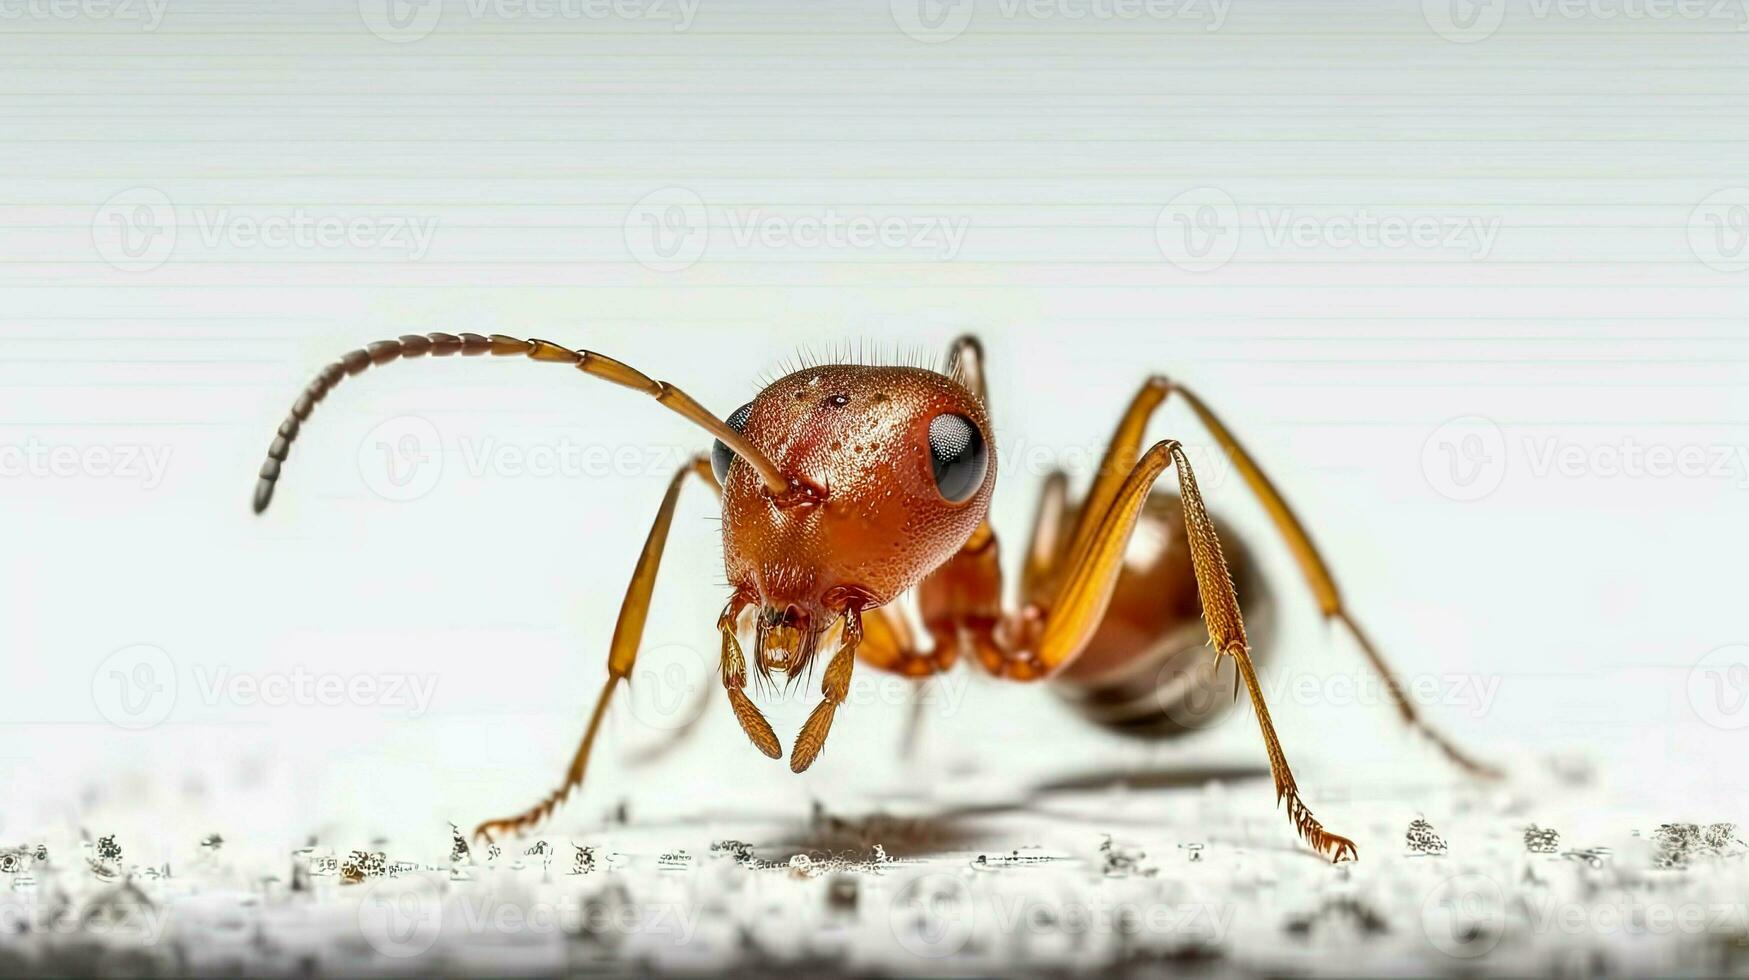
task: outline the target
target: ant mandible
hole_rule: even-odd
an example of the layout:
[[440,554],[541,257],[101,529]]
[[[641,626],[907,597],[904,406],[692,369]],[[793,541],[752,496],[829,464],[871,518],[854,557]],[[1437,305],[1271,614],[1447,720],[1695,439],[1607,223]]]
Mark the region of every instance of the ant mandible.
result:
[[[733,713],[755,747],[770,758],[782,757],[782,744],[745,689],[749,674],[741,636],[753,637],[752,664],[761,679],[804,677],[819,651],[829,650],[821,702],[801,727],[789,763],[798,774],[818,759],[857,662],[914,679],[944,672],[965,654],[995,677],[1021,682],[1060,678],[1097,639],[1101,663],[1148,667],[1161,648],[1124,629],[1115,645],[1100,632],[1109,611],[1161,638],[1201,615],[1216,658],[1230,657],[1257,716],[1277,793],[1297,831],[1313,849],[1337,862],[1357,856],[1352,840],[1325,830],[1302,800],[1265,703],[1226,559],[1181,443],[1164,439],[1142,451],[1145,427],[1168,396],[1176,393],[1206,427],[1260,501],[1296,559],[1326,618],[1344,624],[1389,691],[1402,721],[1429,737],[1455,763],[1477,775],[1496,775],[1425,724],[1381,657],[1344,606],[1330,571],[1281,495],[1223,423],[1188,388],[1160,376],[1147,379],[1127,407],[1085,498],[1071,505],[1062,473],[1049,477],[1026,555],[1021,609],[1005,610],[996,535],[986,519],[997,473],[980,343],[966,336],[953,343],[946,374],[922,368],[838,364],[809,367],[778,379],[724,421],[679,389],[602,354],[501,335],[429,333],[373,343],[328,365],[293,404],[260,472],[253,503],[258,514],[269,505],[291,442],[316,403],[342,378],[400,358],[486,354],[562,364],[652,397],[716,437],[712,452],[692,458],[671,479],[631,579],[609,647],[607,679],[561,786],[522,815],[481,823],[476,835],[523,831],[543,820],[581,784],[607,706],[618,685],[632,674],[680,489],[689,475],[717,491],[722,505],[724,560],[732,594],[716,624],[721,637],[720,677]],[[1177,542],[1163,573],[1125,569],[1126,546],[1141,521]],[[892,601],[912,589],[931,644],[919,644]],[[1177,470],[1178,495],[1152,487],[1168,467]]]

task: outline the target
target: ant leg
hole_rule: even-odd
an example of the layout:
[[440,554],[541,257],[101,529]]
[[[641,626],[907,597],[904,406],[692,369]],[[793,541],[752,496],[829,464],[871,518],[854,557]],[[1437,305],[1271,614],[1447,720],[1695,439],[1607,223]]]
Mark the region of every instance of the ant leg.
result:
[[914,756],[921,737],[921,729],[925,715],[922,688],[930,678],[947,671],[957,662],[958,650],[955,646],[939,647],[925,652],[917,647],[908,624],[899,611],[890,604],[871,611],[863,620],[864,635],[856,657],[869,666],[913,680],[912,697],[901,743],[901,756],[908,759]]
[[969,391],[988,408],[988,396],[984,370],[984,352],[981,344],[975,336],[968,334],[955,339],[949,350],[947,375]]
[[1158,375],[1148,380],[1130,405],[1118,427],[1090,494],[1075,536],[1079,546],[1096,523],[1090,515],[1101,513],[1115,492],[1124,471],[1137,456],[1146,424],[1155,409],[1172,393],[1180,395],[1226,453],[1262,505],[1293,554],[1326,619],[1342,623],[1353,636],[1372,669],[1382,679],[1402,722],[1428,739],[1455,764],[1472,774],[1497,779],[1501,771],[1470,756],[1422,718],[1378,649],[1347,610],[1330,569],[1312,541],[1308,532],[1282,495],[1232,433],[1193,391]]
[[687,462],[671,479],[633,573],[615,627],[608,659],[608,676],[596,702],[581,743],[572,760],[562,785],[524,813],[513,817],[487,821],[476,827],[475,836],[490,841],[495,832],[521,833],[549,816],[583,781],[589,758],[610,698],[621,681],[629,681],[639,649],[655,582],[681,488],[688,475],[694,475],[716,489],[717,485],[708,458],[700,455]]
[[736,633],[736,625],[741,613],[752,601],[737,593],[719,619],[718,626],[722,639],[722,649],[720,666],[721,678],[734,714],[743,729],[756,748],[768,757],[775,759],[782,756],[781,746],[770,724],[744,692],[747,677],[745,656]]
[[997,537],[987,521],[979,526],[958,552],[920,582],[917,589],[918,605],[924,625],[932,637],[938,661],[946,657],[944,668],[963,650],[981,659],[1001,655],[1002,645],[996,635],[1004,619],[1002,600],[1002,578]]
[[1080,556],[1067,570],[1058,592],[1058,605],[1046,611],[1031,610],[1029,653],[991,666],[996,673],[1022,681],[1045,677],[1080,653],[1103,616],[1121,567],[1125,547],[1154,482],[1169,467],[1177,467],[1187,536],[1210,640],[1220,654],[1232,657],[1245,684],[1258,719],[1279,801],[1286,799],[1288,814],[1300,834],[1314,849],[1338,861],[1355,856],[1355,846],[1349,839],[1326,831],[1304,804],[1282,749],[1250,658],[1240,609],[1212,521],[1208,517],[1187,458],[1178,442],[1165,440],[1149,448],[1119,487]]
[[1054,574],[1059,568],[1066,541],[1065,516],[1067,512],[1067,476],[1062,470],[1054,470],[1045,480],[1029,539],[1021,586],[1022,593],[1030,601],[1043,603],[1048,600]]
[[[988,519],[979,525],[955,555],[923,579],[917,588],[918,604],[923,622],[933,641],[936,672],[949,668],[963,650],[983,659],[1002,656],[1003,646],[997,635],[1004,619],[998,539]],[[987,405],[983,347],[973,335],[962,335],[951,346],[947,373]]]
[[920,680],[951,669],[957,661],[957,649],[939,647],[925,651],[917,646],[910,627],[898,610],[889,605],[867,611],[861,623],[863,633],[856,655],[859,660],[873,668],[909,678]]
[[[946,671],[963,651],[974,651],[978,656],[999,655],[1000,645],[995,634],[1003,620],[1002,583],[997,536],[987,518],[976,528],[957,553],[923,579],[917,587],[918,604],[924,626],[933,640],[933,664],[913,665],[912,673]],[[982,346],[974,336],[964,334],[951,347],[947,373],[982,401],[987,401]]]
[[1314,545],[1309,534],[1286,501],[1234,435],[1192,390],[1173,383],[1171,389],[1180,395],[1229,456],[1286,541],[1316,597],[1324,618],[1342,623],[1353,636],[1373,670],[1381,677],[1403,723],[1420,732],[1456,764],[1471,773],[1491,778],[1503,776],[1501,770],[1471,757],[1422,719],[1402,686],[1370,639],[1346,609],[1330,569]]
[[925,715],[925,702],[922,695],[925,681],[920,681],[913,686],[903,735],[900,744],[900,757],[905,760],[916,759],[921,742],[923,722]]
[[847,697],[857,651],[864,637],[861,607],[851,604],[845,608],[843,633],[838,647],[826,670],[822,685],[823,700],[805,722],[791,751],[791,772],[802,773],[813,763],[823,748],[837,708]]
[[[1178,470],[1183,515],[1205,618],[1212,642],[1220,652],[1232,657],[1242,676],[1259,723],[1269,758],[1278,801],[1286,800],[1288,816],[1304,839],[1319,853],[1330,853],[1333,863],[1358,856],[1353,841],[1325,830],[1302,801],[1275,730],[1249,653],[1239,606],[1213,523],[1208,516],[1193,473],[1179,443],[1170,443],[1171,460]],[[1136,501],[1138,506],[1147,493],[1144,488]]]

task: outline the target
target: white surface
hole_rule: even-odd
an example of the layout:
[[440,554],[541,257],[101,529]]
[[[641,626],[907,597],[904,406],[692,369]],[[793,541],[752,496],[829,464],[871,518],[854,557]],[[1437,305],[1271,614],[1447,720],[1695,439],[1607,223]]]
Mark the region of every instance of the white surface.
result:
[[[7,699],[0,837],[19,841],[115,832],[148,865],[186,853],[209,831],[281,856],[313,833],[341,851],[388,839],[443,842],[444,827],[518,810],[551,786],[579,734],[634,552],[675,459],[704,445],[686,426],[633,396],[522,363],[403,364],[344,383],[307,425],[267,518],[247,513],[254,470],[283,412],[315,368],[361,342],[413,331],[503,330],[602,350],[679,384],[725,415],[803,347],[823,353],[858,344],[935,359],[955,332],[977,330],[989,346],[1002,475],[994,516],[1013,557],[1046,467],[1086,472],[1130,390],[1151,370],[1193,382],[1253,447],[1326,548],[1351,602],[1405,674],[1426,684],[1435,723],[1523,774],[1554,752],[1593,760],[1608,797],[1585,813],[1587,846],[1672,820],[1743,822],[1749,655],[1739,596],[1749,444],[1743,255],[1745,36],[1730,4],[1699,17],[1513,4],[1454,43],[1437,5],[1250,4],[1162,18],[1061,17],[1081,8],[979,5],[962,32],[923,33],[902,4],[800,12],[741,2],[699,5],[683,31],[652,6],[645,17],[478,15],[456,5],[398,35],[368,5],[170,5],[145,24],[115,11],[10,5],[0,40],[0,381]],[[894,760],[904,692],[874,683],[841,716],[823,761],[800,778],[750,752],[720,709],[697,740],[649,768],[625,760],[674,726],[673,705],[704,677],[723,588],[709,504],[689,495],[677,521],[634,698],[614,711],[591,785],[554,828],[589,835],[623,797],[637,820],[730,812],[802,820],[812,799],[851,813],[898,786],[955,795],[968,780],[994,794],[1094,770],[1258,766],[1263,757],[1248,719],[1194,741],[1148,749],[1083,730],[1048,694],[955,675],[930,716],[923,762]],[[1245,488],[1204,451],[1204,492],[1266,554],[1289,638],[1273,713],[1314,810],[1361,845],[1360,876],[1398,850],[1408,818],[1450,828],[1450,774],[1363,689],[1359,658],[1321,625]],[[1290,867],[1302,864],[1262,781],[1226,786],[1232,808]],[[1344,234],[1384,219],[1457,232],[1454,246],[1346,246]],[[813,228],[837,220],[901,228],[905,245],[808,246]],[[356,223],[341,243],[262,244],[258,233],[334,218]],[[1221,223],[1206,257],[1183,252],[1182,224],[1210,212]],[[1623,472],[1616,460],[1650,449],[1681,473]],[[1207,446],[1184,413],[1170,407],[1155,431]],[[1168,793],[1161,823],[1212,840]],[[420,467],[385,469],[383,450],[407,437]],[[787,741],[809,708],[799,700],[771,712]],[[1026,824],[979,847],[1043,842]],[[1085,853],[1109,827],[1090,825],[1069,846]],[[1476,832],[1515,841],[1516,821]]]

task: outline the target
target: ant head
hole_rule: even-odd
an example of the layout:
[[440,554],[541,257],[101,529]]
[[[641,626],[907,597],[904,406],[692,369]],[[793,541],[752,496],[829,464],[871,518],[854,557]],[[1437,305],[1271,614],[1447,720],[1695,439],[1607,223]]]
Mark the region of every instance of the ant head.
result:
[[804,369],[777,380],[726,421],[768,457],[791,483],[791,492],[773,496],[755,470],[719,440],[712,457],[723,490],[723,526],[727,579],[744,596],[756,596],[769,615],[780,614],[788,626],[803,632],[823,630],[846,605],[876,606],[892,600],[952,556],[985,518],[995,481],[996,461],[985,405],[968,390],[946,376],[922,368],[837,365]]

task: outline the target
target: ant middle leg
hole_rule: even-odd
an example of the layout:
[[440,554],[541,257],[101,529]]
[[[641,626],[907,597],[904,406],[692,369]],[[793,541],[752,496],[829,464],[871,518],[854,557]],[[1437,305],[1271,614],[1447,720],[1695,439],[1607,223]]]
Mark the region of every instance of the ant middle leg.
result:
[[928,650],[918,647],[909,624],[893,603],[868,612],[863,618],[864,637],[856,656],[863,663],[876,669],[901,676],[911,681],[911,698],[900,746],[901,758],[915,758],[920,741],[925,705],[923,690],[931,679],[950,670],[958,662],[959,650],[957,645],[938,645]]

